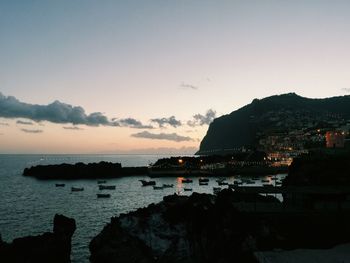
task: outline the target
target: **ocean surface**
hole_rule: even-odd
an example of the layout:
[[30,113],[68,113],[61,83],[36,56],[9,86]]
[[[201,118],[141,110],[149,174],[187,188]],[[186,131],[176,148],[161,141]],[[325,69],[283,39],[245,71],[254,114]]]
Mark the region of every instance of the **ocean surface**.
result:
[[[22,176],[23,169],[34,165],[45,164],[73,163],[80,162],[88,163],[101,161],[120,162],[123,167],[132,166],[146,166],[160,158],[169,157],[164,155],[0,155],[0,232],[2,239],[9,242],[18,237],[41,234],[47,231],[52,231],[53,225],[53,218],[56,213],[74,218],[78,226],[72,241],[72,262],[89,262],[89,252],[88,247],[90,240],[100,232],[106,223],[110,222],[111,217],[161,201],[165,195],[174,194],[175,192],[185,195],[189,195],[193,192],[184,192],[183,187],[191,187],[194,192],[207,193],[213,193],[213,188],[218,186],[214,178],[210,178],[209,186],[199,186],[198,181],[195,177],[192,184],[183,185],[179,179],[172,177],[156,178],[157,184],[174,184],[174,187],[161,190],[155,190],[151,187],[142,187],[139,179],[149,179],[148,177],[140,176],[127,177],[107,180],[109,185],[116,185],[116,190],[102,191],[98,189],[97,180],[79,180],[69,181],[59,180],[41,181],[34,178]],[[110,193],[112,198],[106,199],[97,199],[96,194],[101,192]],[[84,187],[84,192],[71,192],[71,186]],[[65,183],[66,187],[55,187],[55,183]],[[257,180],[253,185],[262,185],[261,180]],[[235,178],[230,176],[227,181],[232,183]],[[277,175],[278,181],[286,175]]]

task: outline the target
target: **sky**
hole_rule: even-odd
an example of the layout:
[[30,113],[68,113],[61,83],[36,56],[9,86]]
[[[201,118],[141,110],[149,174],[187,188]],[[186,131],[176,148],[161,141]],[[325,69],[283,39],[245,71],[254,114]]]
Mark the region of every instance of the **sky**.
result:
[[338,0],[327,1],[319,0],[288,1],[272,0],[241,1],[187,0],[108,1],[72,0],[51,1],[29,0],[0,0],[0,153],[130,153],[193,152],[197,149],[213,118],[229,113],[249,103],[255,98],[261,98],[277,94],[293,92],[305,97],[320,98],[350,94],[350,2]]

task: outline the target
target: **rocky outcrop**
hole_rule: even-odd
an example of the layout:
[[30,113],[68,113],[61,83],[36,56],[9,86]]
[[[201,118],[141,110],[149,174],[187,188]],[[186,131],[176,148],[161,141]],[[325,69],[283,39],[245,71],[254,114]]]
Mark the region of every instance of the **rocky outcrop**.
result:
[[31,176],[40,179],[87,179],[110,178],[115,178],[123,176],[132,175],[142,175],[147,174],[147,167],[128,167],[122,168],[120,163],[101,162],[99,163],[92,163],[86,164],[82,163],[70,164],[46,165],[39,165],[24,169],[23,174],[25,176]]
[[[94,238],[90,244],[91,262],[166,262],[170,263],[174,262],[255,262],[251,252],[257,244],[254,237],[250,235],[250,229],[241,227],[241,224],[249,224],[245,216],[237,211],[231,204],[231,199],[239,198],[238,194],[228,191],[223,191],[217,198],[213,195],[193,193],[191,197],[173,195],[165,197],[162,202],[112,219],[99,235]],[[268,202],[273,201],[265,199]]]
[[240,193],[236,193],[230,190],[223,190],[217,196],[193,193],[190,197],[173,195],[165,197],[162,202],[147,207],[112,219],[110,223],[91,241],[90,246],[91,255],[90,259],[92,263],[106,262],[179,263],[240,262],[256,262],[254,255],[255,251],[271,250],[275,248],[285,249],[306,248],[325,248],[350,241],[350,229],[347,223],[349,216],[336,214],[318,215],[313,214],[269,213],[241,212],[236,209],[235,202],[279,202],[273,197],[264,197],[259,195]]
[[325,150],[323,151],[311,152],[294,159],[289,169],[289,172],[283,183],[284,186],[350,186],[350,176],[349,178],[350,170],[350,151],[345,150],[341,151]]
[[31,236],[14,239],[12,243],[7,243],[0,240],[0,262],[5,263],[21,263],[25,262],[30,263],[36,263],[40,262],[60,263],[70,262],[71,246],[71,240],[76,228],[75,220],[64,216],[55,214],[53,232],[47,233],[37,236]]

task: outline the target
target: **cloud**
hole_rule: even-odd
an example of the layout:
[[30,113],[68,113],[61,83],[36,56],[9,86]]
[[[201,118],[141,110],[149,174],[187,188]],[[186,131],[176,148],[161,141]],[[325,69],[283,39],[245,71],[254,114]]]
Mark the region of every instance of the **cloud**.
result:
[[34,125],[33,122],[29,121],[18,120],[16,123],[18,124],[25,125]]
[[150,154],[161,155],[159,154],[166,155],[188,155],[193,154],[198,151],[198,148],[194,147],[184,147],[178,148],[164,147],[161,147],[157,148],[144,148],[125,150],[113,150],[97,152],[97,154]]
[[108,126],[117,126],[119,125],[110,120],[100,112],[95,112],[87,115],[82,107],[77,106],[73,106],[68,104],[57,101],[57,100],[50,104],[46,105],[42,105],[30,104],[22,102],[12,96],[7,97],[0,93],[0,117],[9,118],[24,118],[29,119],[35,121],[47,121],[55,123],[63,123],[82,124],[90,126],[97,126],[101,125]]
[[208,125],[215,119],[216,115],[216,111],[210,109],[204,114],[206,115],[198,114],[197,114],[193,116],[193,120],[188,121],[187,124],[192,127],[199,126]]
[[41,133],[44,131],[42,130],[38,130],[26,129],[22,129],[20,130],[26,133],[33,133],[34,134]]
[[124,118],[126,119],[121,119],[117,121],[119,125],[123,127],[127,127],[139,129],[153,129],[154,127],[150,125],[145,125],[141,122],[133,118]]
[[350,88],[342,88],[342,92],[343,91],[350,93]]
[[182,125],[181,121],[177,120],[176,120],[175,116],[172,116],[168,118],[159,118],[151,119],[151,122],[154,122],[158,124],[160,128],[161,127],[164,127],[166,125],[172,126],[172,127],[176,128]]
[[194,85],[190,84],[189,84],[182,82],[180,85],[181,88],[186,89],[198,90],[200,88]]
[[161,133],[159,134],[151,133],[147,131],[145,131],[138,133],[130,135],[133,137],[157,140],[166,140],[178,142],[189,141],[193,141],[193,139],[189,137],[185,136],[181,136],[176,134],[177,133]]
[[65,126],[61,128],[64,128],[62,129],[71,130],[85,130],[81,128],[76,126]]
[[9,126],[9,124],[7,123],[0,122],[0,126]]

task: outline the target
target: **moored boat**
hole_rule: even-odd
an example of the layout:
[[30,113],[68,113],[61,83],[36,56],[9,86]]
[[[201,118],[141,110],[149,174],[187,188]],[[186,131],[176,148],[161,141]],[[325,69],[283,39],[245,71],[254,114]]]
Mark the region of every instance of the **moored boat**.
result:
[[156,185],[156,182],[154,181],[139,180],[142,184],[142,186],[152,186]]
[[163,186],[153,186],[153,189],[156,190],[160,190],[164,189]]
[[205,183],[209,182],[209,179],[207,178],[199,178],[199,182],[201,183]]
[[171,184],[163,184],[162,187],[165,188],[171,188],[175,185]]
[[57,187],[64,187],[66,185],[64,184],[58,183],[54,185]]
[[184,191],[192,191],[192,188],[184,188]]
[[199,185],[203,186],[207,186],[208,184],[208,182],[199,182]]
[[97,198],[109,198],[112,196],[109,194],[97,194]]
[[71,191],[73,192],[84,191],[84,187],[78,188],[80,187],[71,187]]
[[116,186],[114,185],[99,185],[99,190],[115,190],[116,188]]
[[194,181],[192,179],[184,178],[180,181],[183,183],[191,183]]
[[97,184],[103,184],[108,182],[105,180],[99,180],[98,179]]

